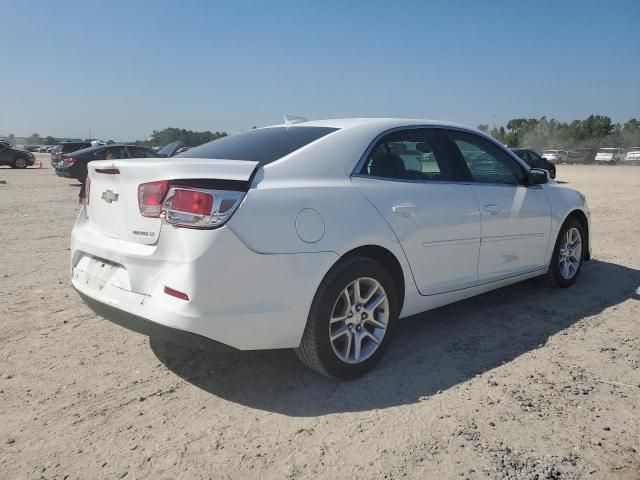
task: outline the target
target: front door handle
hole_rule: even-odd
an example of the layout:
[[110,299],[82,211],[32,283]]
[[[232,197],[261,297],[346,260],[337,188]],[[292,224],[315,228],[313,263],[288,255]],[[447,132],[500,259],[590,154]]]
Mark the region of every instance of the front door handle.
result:
[[404,204],[400,205],[393,205],[392,209],[394,213],[405,217],[410,217],[417,213],[419,209],[415,206],[413,205]]
[[494,204],[489,204],[491,205],[485,205],[484,210],[486,212],[492,215],[495,215],[499,213],[500,212],[500,208],[499,206]]

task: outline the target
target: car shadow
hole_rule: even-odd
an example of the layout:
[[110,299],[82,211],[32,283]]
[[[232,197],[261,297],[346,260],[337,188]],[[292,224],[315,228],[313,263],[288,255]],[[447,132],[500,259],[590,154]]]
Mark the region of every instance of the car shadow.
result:
[[188,382],[218,397],[254,408],[294,416],[314,416],[340,412],[372,410],[413,403],[501,365],[544,344],[548,338],[587,317],[630,299],[639,300],[640,271],[612,263],[594,260],[584,265],[581,276],[574,286],[568,289],[550,289],[537,278],[402,320],[398,326],[394,340],[381,363],[368,375],[348,383],[326,378],[309,370],[298,361],[292,350],[278,350],[214,354],[165,343],[151,339],[150,345],[157,358],[169,369]]

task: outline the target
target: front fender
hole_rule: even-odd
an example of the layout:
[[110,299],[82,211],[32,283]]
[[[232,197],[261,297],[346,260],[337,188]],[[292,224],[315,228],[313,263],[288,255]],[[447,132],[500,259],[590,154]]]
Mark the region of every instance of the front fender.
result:
[[546,258],[546,264],[549,265],[557,237],[563,224],[572,213],[580,212],[586,220],[586,227],[585,231],[586,239],[586,250],[583,258],[587,260],[591,258],[591,241],[590,237],[591,227],[590,212],[587,206],[585,197],[581,192],[566,187],[561,184],[555,183],[545,185],[545,191],[549,198],[551,206],[552,212],[550,243]]

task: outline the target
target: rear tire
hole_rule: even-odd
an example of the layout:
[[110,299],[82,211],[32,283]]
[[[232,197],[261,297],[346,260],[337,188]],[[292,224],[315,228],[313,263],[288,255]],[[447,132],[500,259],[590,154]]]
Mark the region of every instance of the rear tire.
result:
[[582,267],[586,242],[584,231],[580,222],[575,217],[569,216],[561,228],[556,241],[548,272],[545,277],[547,285],[554,288],[566,288],[574,284],[580,272]]
[[300,360],[310,368],[323,375],[343,379],[353,379],[361,376],[373,368],[382,357],[391,340],[398,314],[399,303],[397,291],[392,275],[379,263],[369,258],[354,256],[340,261],[326,274],[317,291],[312,303],[300,346],[295,351]]

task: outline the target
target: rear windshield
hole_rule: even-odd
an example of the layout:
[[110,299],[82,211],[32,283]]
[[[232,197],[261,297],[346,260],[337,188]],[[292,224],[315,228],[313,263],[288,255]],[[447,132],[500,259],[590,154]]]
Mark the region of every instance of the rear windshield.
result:
[[275,161],[336,130],[336,128],[322,127],[300,126],[298,127],[273,127],[253,130],[218,139],[176,155],[178,157],[258,161],[261,166]]
[[62,145],[62,150],[64,153],[68,153],[76,151],[80,149],[83,149],[91,146],[91,144],[89,143],[67,143]]

